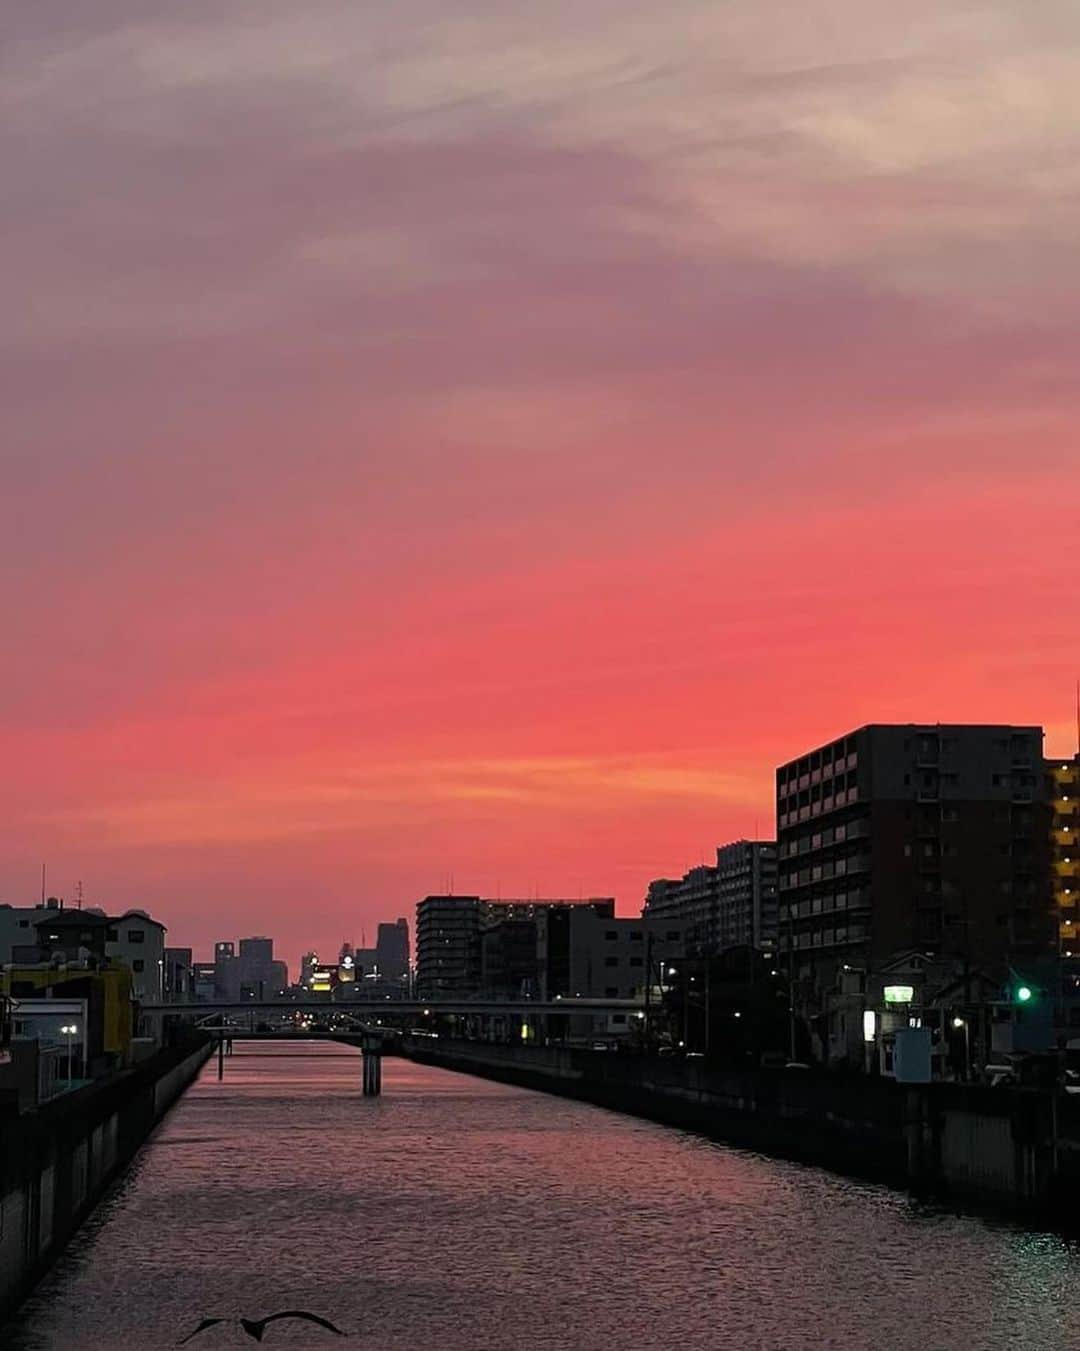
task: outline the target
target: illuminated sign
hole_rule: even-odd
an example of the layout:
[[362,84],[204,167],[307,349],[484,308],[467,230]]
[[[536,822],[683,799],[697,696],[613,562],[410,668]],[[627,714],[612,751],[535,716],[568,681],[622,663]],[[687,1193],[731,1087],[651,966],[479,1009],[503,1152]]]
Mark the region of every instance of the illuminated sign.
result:
[[914,998],[914,987],[907,985],[884,986],[884,1003],[889,1004],[900,1004],[911,1003]]
[[865,1042],[873,1042],[875,1038],[876,1026],[876,1013],[872,1010],[866,1010],[863,1014],[863,1037]]
[[316,992],[328,992],[337,982],[338,976],[337,969],[324,966],[317,966],[312,969],[310,980],[310,988]]

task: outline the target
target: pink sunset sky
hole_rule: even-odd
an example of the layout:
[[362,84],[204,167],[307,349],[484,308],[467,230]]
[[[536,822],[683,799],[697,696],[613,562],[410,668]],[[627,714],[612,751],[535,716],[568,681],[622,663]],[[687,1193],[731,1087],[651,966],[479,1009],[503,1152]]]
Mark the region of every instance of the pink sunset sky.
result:
[[294,968],[300,950],[358,940],[432,890],[616,896],[624,913],[639,907],[648,880],[711,858],[718,842],[772,829],[772,770],[778,762],[864,721],[1009,721],[1045,724],[1048,750],[1072,750],[1080,487],[1080,10],[1074,0],[826,3],[412,0],[383,4],[37,0],[12,7],[0,56],[3,246],[0,745],[0,902],[30,903],[46,859],[50,891],[110,907],[147,906],[183,945],[265,931]]

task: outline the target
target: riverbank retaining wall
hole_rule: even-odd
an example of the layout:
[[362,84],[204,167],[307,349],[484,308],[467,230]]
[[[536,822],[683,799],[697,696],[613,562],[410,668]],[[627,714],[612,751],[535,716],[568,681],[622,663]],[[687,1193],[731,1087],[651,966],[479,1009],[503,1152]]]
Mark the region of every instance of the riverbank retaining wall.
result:
[[116,1176],[127,1165],[161,1117],[194,1078],[211,1053],[209,1040],[197,1039],[180,1046],[165,1048],[135,1067],[53,1099],[37,1110],[0,1123],[0,1324],[47,1269]]
[[417,1038],[404,1040],[403,1053],[417,1061],[560,1094],[685,1128],[768,1153],[914,1189],[950,1194],[1001,1208],[1070,1220],[1080,1200],[1080,1100],[1059,1094],[951,1084],[901,1085],[890,1079],[835,1076],[810,1070],[758,1071],[710,1068],[701,1061],[643,1057],[560,1047],[531,1048]]

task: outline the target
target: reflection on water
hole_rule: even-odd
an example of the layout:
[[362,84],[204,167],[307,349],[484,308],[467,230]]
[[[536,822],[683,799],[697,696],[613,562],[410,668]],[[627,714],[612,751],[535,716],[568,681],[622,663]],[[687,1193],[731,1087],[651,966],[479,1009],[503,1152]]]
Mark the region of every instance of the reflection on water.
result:
[[[328,1043],[238,1045],[220,1085],[211,1062],[23,1311],[4,1346],[71,1351],[170,1348],[205,1317],[258,1318],[288,1307],[311,1310],[350,1332],[348,1343],[309,1325],[281,1322],[267,1328],[263,1345],[314,1348],[352,1345],[400,1351],[538,1347],[617,1351],[638,1347],[932,1349],[1052,1351],[1080,1345],[1080,1318],[1070,1297],[1079,1249],[1059,1237],[942,1213],[889,1190],[733,1150],[684,1133],[564,1100],[388,1059],[382,1099],[362,1099],[358,1053]],[[189,1344],[196,1351],[255,1345],[235,1321],[210,1328]]]

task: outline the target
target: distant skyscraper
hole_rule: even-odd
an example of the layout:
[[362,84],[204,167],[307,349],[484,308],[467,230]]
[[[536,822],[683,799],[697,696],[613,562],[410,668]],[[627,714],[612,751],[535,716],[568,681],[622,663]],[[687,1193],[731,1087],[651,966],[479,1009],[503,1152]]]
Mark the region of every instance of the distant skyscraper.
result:
[[220,999],[235,1000],[239,997],[240,973],[233,941],[220,941],[215,943],[214,956],[215,982],[215,997]]
[[261,998],[271,989],[273,982],[271,967],[273,962],[273,940],[266,937],[258,936],[240,939],[238,956],[239,980],[241,991],[250,997]]
[[344,942],[341,947],[338,960],[338,983],[354,983],[357,977],[355,952],[351,943]]
[[407,919],[401,917],[394,923],[382,923],[378,925],[376,948],[376,961],[380,975],[385,981],[400,981],[407,976],[409,967],[409,936]]

